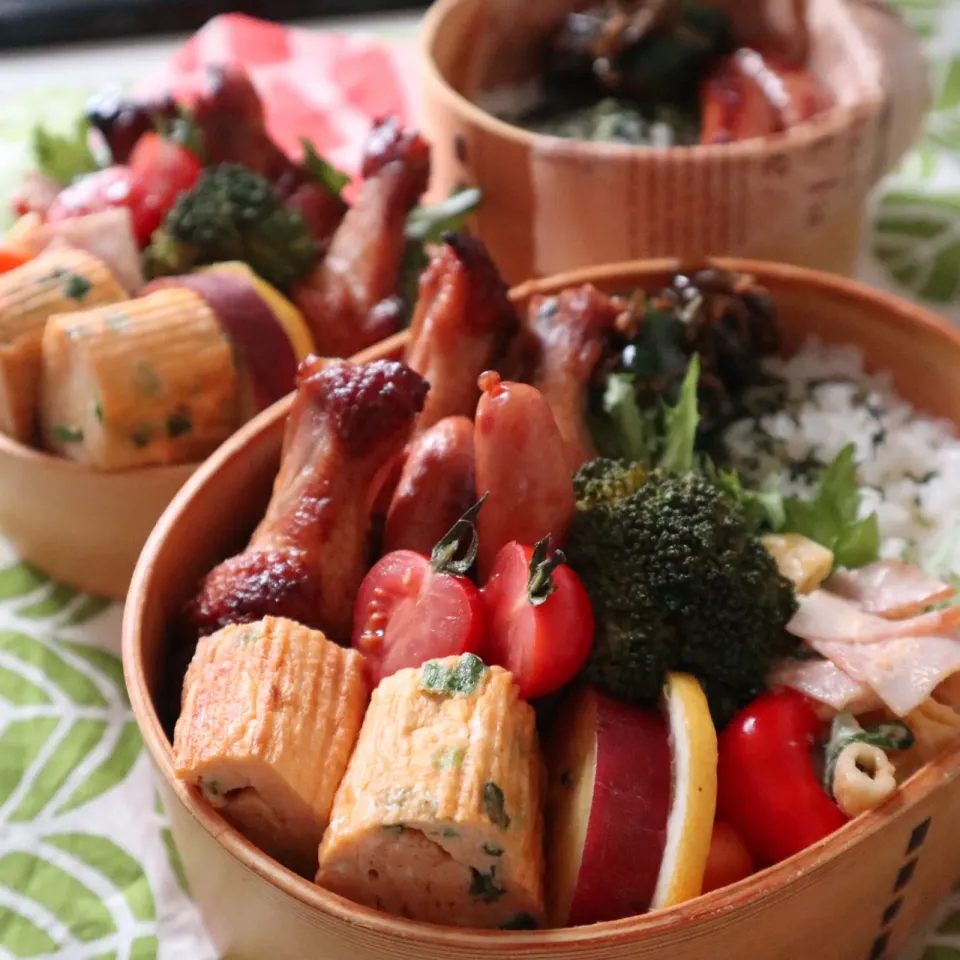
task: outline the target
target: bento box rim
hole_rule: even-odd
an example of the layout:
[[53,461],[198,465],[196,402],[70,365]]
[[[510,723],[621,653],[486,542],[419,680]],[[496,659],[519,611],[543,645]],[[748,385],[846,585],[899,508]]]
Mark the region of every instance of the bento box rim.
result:
[[802,150],[819,137],[836,134],[857,124],[865,123],[882,111],[881,99],[870,100],[847,106],[833,106],[822,114],[772,134],[725,144],[698,144],[666,147],[610,142],[572,140],[532,131],[498,117],[484,109],[454,88],[440,70],[435,55],[439,35],[451,13],[458,7],[479,0],[436,0],[425,14],[419,40],[420,61],[423,78],[453,109],[490,134],[530,147],[541,145],[555,151],[595,153],[611,159],[664,158],[687,157],[694,154],[705,161],[726,161],[733,159],[748,158],[774,150]]
[[[539,948],[551,945],[580,946],[656,934],[671,926],[690,925],[729,914],[829,864],[884,828],[890,820],[922,802],[931,791],[960,777],[960,741],[920,769],[882,806],[855,819],[839,831],[789,859],[737,883],[665,910],[590,926],[526,932],[471,930],[420,923],[387,915],[342,898],[293,873],[256,848],[201,799],[199,792],[179,781],[174,772],[171,747],[161,727],[147,684],[142,664],[143,637],[140,625],[159,552],[183,511],[198,490],[256,443],[277,443],[293,399],[292,393],[246,424],[194,473],[168,506],[144,547],[135,571],[123,617],[122,661],[132,709],[155,767],[190,816],[239,863],[303,905],[371,932],[463,950],[493,945]],[[708,257],[697,264],[749,274],[762,283],[773,280],[827,290],[836,295],[875,307],[879,320],[921,328],[960,355],[960,330],[919,306],[845,277],[774,262]],[[520,305],[536,295],[555,293],[567,287],[591,283],[603,289],[645,285],[650,279],[690,267],[676,258],[661,258],[590,267],[520,284],[510,291],[511,300]],[[406,330],[356,355],[352,360],[362,362],[398,356],[409,339]]]

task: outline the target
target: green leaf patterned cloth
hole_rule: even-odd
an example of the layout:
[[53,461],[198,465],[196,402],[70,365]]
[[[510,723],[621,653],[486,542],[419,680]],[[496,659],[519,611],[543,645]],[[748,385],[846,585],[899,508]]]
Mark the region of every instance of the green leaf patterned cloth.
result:
[[60,957],[79,960],[190,958],[215,958],[189,895],[185,877],[154,787],[153,775],[128,703],[118,654],[121,606],[50,582],[41,572],[21,560],[0,540],[0,958]]
[[[67,960],[211,960],[217,956],[205,935],[188,887],[126,698],[119,657],[120,607],[50,582],[41,572],[20,561],[0,538],[0,959],[61,957]],[[936,97],[921,143],[875,194],[859,269],[861,279],[924,303],[960,324],[960,0],[897,0],[899,6],[927,43]],[[36,118],[66,131],[94,87],[72,82],[0,98],[0,198],[9,195],[28,164],[26,144]],[[940,908],[928,930],[919,931],[897,960],[960,960],[960,888]]]

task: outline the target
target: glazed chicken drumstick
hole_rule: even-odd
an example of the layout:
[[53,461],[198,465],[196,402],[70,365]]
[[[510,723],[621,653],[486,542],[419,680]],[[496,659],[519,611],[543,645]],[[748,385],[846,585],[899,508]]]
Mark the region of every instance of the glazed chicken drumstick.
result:
[[413,319],[407,363],[430,382],[430,392],[417,425],[418,433],[422,433],[444,418],[451,416],[473,416],[479,397],[478,376],[493,366],[519,325],[516,313],[507,296],[507,287],[483,244],[471,235],[459,233],[447,236],[440,251],[434,255],[420,279],[418,300]]
[[248,74],[238,65],[213,66],[207,70],[205,86],[194,105],[194,119],[208,163],[239,163],[270,181],[279,200],[303,216],[322,256],[349,208],[342,197],[315,180],[302,165],[293,162],[273,140],[267,130],[263,104]]
[[362,365],[309,358],[300,366],[297,394],[289,415],[280,468],[266,514],[244,552],[220,564],[206,577],[187,611],[187,621],[196,636],[206,636],[230,624],[252,622],[267,615],[284,617],[321,630],[337,641],[349,640],[354,601],[363,573],[371,506],[387,471],[408,441],[428,388],[427,382],[402,362],[378,361]]
[[588,283],[581,287],[564,290],[558,297],[535,297],[529,305],[529,333],[533,336],[535,357],[533,384],[547,400],[566,446],[568,466],[572,473],[597,455],[586,420],[587,393],[592,376],[623,306]]
[[406,217],[426,188],[429,177],[429,145],[415,133],[404,132],[392,117],[375,125],[367,143],[362,170],[364,181],[356,201],[335,234],[324,260],[292,294],[312,330],[318,354],[330,357],[348,357],[398,329],[403,307],[397,295],[404,250]]

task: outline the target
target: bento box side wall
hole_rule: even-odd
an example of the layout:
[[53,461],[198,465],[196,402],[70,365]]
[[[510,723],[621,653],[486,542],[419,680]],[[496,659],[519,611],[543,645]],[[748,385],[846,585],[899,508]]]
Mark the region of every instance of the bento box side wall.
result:
[[[472,103],[478,89],[507,77],[486,77],[493,49],[513,63],[532,45],[528,38],[577,4],[571,0],[532,3],[514,0],[441,0],[427,17],[422,43],[421,100],[424,130],[433,145],[431,195],[440,198],[463,184],[481,186],[485,200],[471,221],[509,282],[629,258],[711,254],[783,261],[847,275],[855,270],[865,223],[868,180],[862,173],[850,178],[851,188],[795,229],[770,229],[785,213],[779,210],[771,220],[756,214],[757,190],[779,179],[765,171],[807,167],[822,152],[763,140],[728,154],[685,149],[652,151],[615,149],[622,146],[533,136],[491,117]],[[851,134],[846,120],[832,127],[820,146],[827,155]],[[561,217],[576,229],[556,229]],[[871,123],[872,110],[855,122]],[[644,225],[660,224],[653,232]]]
[[89,593],[119,600],[124,599],[136,561],[149,533],[172,498],[194,470],[195,464],[110,474],[88,470],[62,459],[38,453],[6,437],[0,439],[0,528],[21,557],[39,567],[57,581]]
[[[371,931],[309,907],[239,863],[189,814],[167,784],[160,785],[192,889],[216,945],[224,957],[233,960],[425,960],[447,960],[454,955],[475,960],[704,960],[877,960],[901,944],[914,923],[925,916],[951,885],[954,871],[944,865],[959,862],[960,844],[956,813],[960,797],[955,780],[890,822],[861,847],[854,847],[837,860],[798,879],[793,885],[770,893],[731,913],[702,915],[683,924],[625,924],[620,933],[580,945],[565,943],[563,933],[540,945],[510,947],[466,933],[449,944],[432,942],[422,935]],[[925,842],[909,853],[912,836],[930,819]],[[234,835],[231,844],[246,843]]]

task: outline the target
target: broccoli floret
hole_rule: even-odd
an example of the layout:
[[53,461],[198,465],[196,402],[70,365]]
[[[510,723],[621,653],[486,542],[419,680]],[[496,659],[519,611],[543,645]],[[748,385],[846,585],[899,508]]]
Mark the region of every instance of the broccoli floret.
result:
[[568,562],[583,580],[593,603],[596,623],[595,646],[587,667],[587,678],[610,696],[632,702],[655,702],[660,696],[667,671],[687,671],[699,678],[706,692],[716,721],[721,724],[762,689],[770,663],[796,650],[798,642],[784,628],[797,606],[792,584],[779,574],[775,561],[752,532],[740,503],[699,473],[676,475],[601,458],[584,466],[575,477],[577,512],[565,549]]
[[223,164],[205,170],[194,187],[180,196],[154,235],[145,256],[148,273],[153,277],[183,274],[201,265],[234,260],[244,261],[265,280],[283,290],[310,273],[317,261],[318,248],[301,214],[280,205],[267,179],[238,164]]

